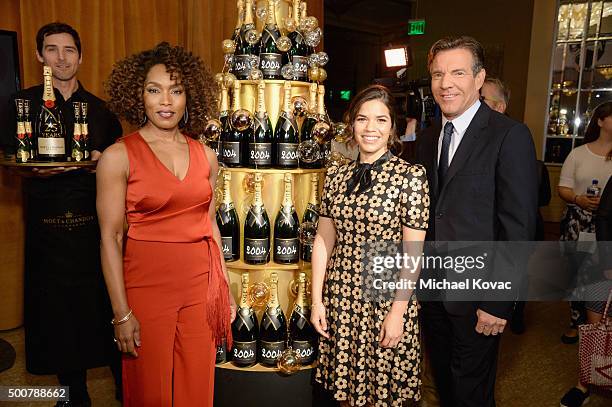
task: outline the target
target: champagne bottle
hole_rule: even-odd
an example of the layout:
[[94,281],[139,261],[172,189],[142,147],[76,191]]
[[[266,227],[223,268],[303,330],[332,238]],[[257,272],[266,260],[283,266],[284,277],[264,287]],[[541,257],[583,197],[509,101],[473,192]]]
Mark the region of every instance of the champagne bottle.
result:
[[264,264],[269,261],[270,241],[270,222],[262,198],[262,177],[261,173],[255,173],[254,200],[250,208],[245,221],[244,230],[244,261],[248,264]]
[[291,264],[299,262],[299,219],[293,203],[292,194],[292,175],[287,172],[284,176],[284,186],[285,184],[284,197],[280,209],[276,217],[274,227],[274,262],[282,264]]
[[228,361],[228,357],[225,340],[223,340],[223,341],[216,349],[216,358],[215,363],[218,364],[222,364]]
[[[309,109],[307,116],[302,124],[300,137],[300,141],[303,142],[310,140],[312,140],[312,130],[314,126],[318,121],[317,100],[317,83],[311,83],[309,89]],[[300,167],[305,168],[321,168],[321,162],[319,158],[315,162],[307,163],[300,160]]]
[[316,352],[317,336],[310,322],[310,306],[307,299],[306,286],[306,273],[300,272],[298,279],[298,294],[292,311],[290,315],[289,330],[291,345],[294,350],[297,354],[298,360],[301,364],[306,365],[313,363],[315,359]]
[[236,77],[240,80],[247,80],[252,69],[251,60],[258,56],[259,46],[256,44],[249,44],[245,37],[246,33],[250,30],[255,29],[255,26],[253,18],[253,0],[245,0],[244,20],[237,41],[233,71]]
[[263,80],[258,83],[258,100],[256,113],[254,116],[254,130],[253,135],[249,141],[248,152],[248,166],[252,168],[267,168],[271,166],[272,162],[272,150],[273,128],[269,116],[266,111],[265,98],[265,83]]
[[[244,159],[243,156],[244,141],[249,139],[252,132],[252,127],[242,131],[232,128],[227,131],[223,132],[224,138],[222,141],[222,159],[225,164],[230,167],[238,167],[243,166]],[[239,81],[234,81],[233,100],[233,110],[234,112],[241,109],[240,96],[241,85]]]
[[[304,212],[302,219],[302,224],[308,222],[313,223],[316,229],[318,223],[320,206],[319,199],[319,177],[317,173],[313,173],[311,176],[311,187],[310,196],[308,201],[306,210]],[[312,259],[312,245],[303,244],[301,250],[301,254],[302,260],[310,262]]]
[[274,145],[275,149],[274,165],[279,168],[297,168],[298,164],[298,143],[299,145],[297,125],[291,109],[291,81],[284,81],[284,105],[275,128],[275,141]]
[[[318,115],[318,121],[324,121],[329,122],[326,112],[324,99],[325,97],[325,89],[324,85],[318,85],[317,93],[318,99],[317,103]],[[326,142],[321,145],[321,149],[319,165],[320,166],[326,161],[329,156],[331,152],[331,140]]]
[[224,82],[221,85],[219,110],[220,114],[219,119],[222,125],[223,129],[227,123],[229,119],[230,112],[229,99],[229,92]]
[[[300,4],[300,10],[301,12],[300,17],[300,21],[304,21],[307,17],[307,4],[305,1]],[[306,48],[306,55],[309,55],[315,52],[315,51],[314,47],[308,46],[304,41],[304,44]]]
[[65,161],[66,157],[66,132],[61,111],[57,105],[52,82],[52,72],[50,67],[44,65],[44,86],[41,109],[36,122],[38,153],[39,159],[45,161]]
[[221,124],[221,134],[218,140],[215,142],[210,143],[210,147],[214,150],[218,160],[222,162],[222,157],[220,157],[221,149],[220,147],[221,141],[224,138],[223,133],[227,131],[231,131],[230,122],[229,124],[230,117],[229,94],[226,86],[223,82],[221,85],[220,98],[219,109],[220,113],[219,120]]
[[31,103],[29,99],[24,99],[24,118],[25,122],[24,122],[26,134],[29,142],[30,152],[30,160],[37,160],[37,149],[34,137],[33,136],[32,126],[31,119],[31,113],[30,106],[31,108]]
[[254,365],[257,361],[257,342],[259,335],[259,328],[257,316],[248,301],[249,277],[249,273],[243,273],[242,276],[241,298],[239,303],[236,317],[232,324],[233,347],[231,356],[234,364],[240,367],[248,367]]
[[15,99],[17,114],[16,148],[16,162],[21,163],[25,163],[29,161],[31,156],[30,152],[31,150],[29,141],[25,127],[24,99]]
[[240,257],[240,231],[238,215],[231,197],[230,189],[231,173],[228,171],[223,171],[223,194],[222,201],[216,213],[216,221],[221,235],[222,245],[222,251],[226,262],[237,261]]
[[[304,35],[297,29],[287,35],[291,39],[292,47],[287,54],[286,62],[290,62],[293,64],[296,80],[307,82],[308,80],[308,46],[306,45]],[[299,27],[300,21],[300,0],[293,0],[292,9],[292,14],[296,27]]]
[[86,160],[90,159],[90,152],[91,148],[89,143],[88,128],[88,102],[81,102],[81,133],[84,158]]
[[263,365],[270,366],[276,366],[277,360],[285,349],[287,337],[287,328],[286,319],[278,300],[278,277],[276,272],[272,272],[270,279],[270,297],[261,321],[260,330],[261,347],[260,360]]
[[217,210],[216,218],[221,236],[221,251],[226,262],[235,261],[240,258],[240,225],[238,222],[238,213],[235,208],[230,192],[230,182],[232,178],[232,174],[228,171],[223,171],[223,199]]
[[237,41],[239,37],[241,32],[241,28],[243,24],[244,14],[244,0],[237,0],[237,22],[231,39],[234,41]]
[[259,67],[263,74],[264,79],[282,79],[281,73],[282,63],[282,55],[276,44],[276,42],[281,35],[276,20],[275,5],[277,0],[267,0],[267,6],[268,10],[267,15],[267,20],[264,28],[262,34],[260,49],[260,63]]
[[74,124],[73,135],[71,139],[71,155],[68,159],[68,161],[81,161],[84,157],[82,145],[82,136],[80,118],[81,110],[81,106],[80,102],[73,102],[74,116]]

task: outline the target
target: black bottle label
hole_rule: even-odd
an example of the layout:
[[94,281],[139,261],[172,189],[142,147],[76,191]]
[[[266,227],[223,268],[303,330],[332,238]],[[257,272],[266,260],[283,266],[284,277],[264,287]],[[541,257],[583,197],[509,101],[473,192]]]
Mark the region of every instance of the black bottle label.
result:
[[252,69],[251,64],[251,55],[236,55],[234,61],[234,65],[233,69],[234,75],[240,79],[246,79],[249,75]]
[[282,59],[282,55],[277,53],[260,53],[260,69],[265,77],[281,77]]
[[298,341],[296,340],[292,342],[292,347],[295,351],[298,357],[298,360],[300,363],[305,365],[313,363],[315,359],[316,351],[313,342],[309,341]]
[[269,250],[269,239],[258,239],[244,238],[245,260],[247,262],[266,262],[268,258]]
[[249,143],[249,165],[270,166],[272,161],[272,143]]
[[281,167],[296,167],[298,164],[298,143],[278,143],[278,165]]
[[218,346],[216,352],[216,364],[218,364],[225,363],[227,360],[227,356],[225,344],[221,344],[223,345]]
[[232,236],[226,237],[222,237],[222,250],[224,257],[225,260],[232,260],[232,250],[233,244],[232,246],[233,241]]
[[218,160],[219,158],[220,151],[219,144],[221,144],[217,141],[218,142],[214,142],[210,143],[210,146],[214,152]]
[[261,363],[268,365],[276,365],[278,359],[281,355],[285,348],[285,342],[283,341],[273,342],[261,341]]
[[300,56],[294,55],[292,58],[294,68],[294,72],[295,76],[298,81],[308,81],[308,58],[304,56]]
[[298,238],[285,239],[277,238],[275,240],[274,259],[285,262],[297,262],[299,257],[299,243]]
[[222,147],[222,159],[224,163],[233,164],[240,164],[240,142],[234,142],[224,141]]
[[238,365],[248,365],[256,363],[257,353],[257,342],[255,341],[244,342],[234,341],[233,344],[233,348],[231,356],[233,361]]
[[302,246],[302,260],[309,262],[311,262],[312,258],[312,245],[304,244]]

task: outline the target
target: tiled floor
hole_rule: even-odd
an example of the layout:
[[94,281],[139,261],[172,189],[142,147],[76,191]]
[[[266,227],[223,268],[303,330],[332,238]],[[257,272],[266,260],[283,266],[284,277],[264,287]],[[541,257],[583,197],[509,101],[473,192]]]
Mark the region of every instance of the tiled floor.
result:
[[[563,345],[558,338],[566,326],[568,317],[567,303],[533,303],[526,306],[527,332],[521,336],[505,333],[502,342],[497,387],[497,405],[501,407],[537,407],[558,406],[561,396],[576,382],[577,345]],[[0,385],[53,385],[57,383],[54,376],[36,376],[28,374],[24,367],[23,329],[0,332],[0,337],[8,341],[15,347],[18,357],[15,366],[10,370],[0,373]],[[88,379],[89,390],[94,406],[112,407],[121,405],[114,398],[114,385],[110,372],[107,368],[91,369]],[[596,395],[592,397],[588,407],[602,407],[611,405],[612,399]],[[14,407],[21,406],[52,406],[54,403],[4,403],[0,402],[0,406]]]

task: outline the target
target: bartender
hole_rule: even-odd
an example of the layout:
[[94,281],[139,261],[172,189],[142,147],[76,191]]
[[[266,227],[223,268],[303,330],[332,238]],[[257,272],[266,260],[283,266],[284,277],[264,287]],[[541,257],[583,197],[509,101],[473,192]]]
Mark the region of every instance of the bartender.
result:
[[[113,342],[113,328],[110,322],[113,317],[101,270],[99,246],[100,237],[95,205],[96,199],[95,175],[92,171],[71,167],[49,168],[22,169],[26,219],[25,268],[25,323],[26,369],[33,374],[56,374],[61,385],[70,386],[70,402],[58,402],[57,406],[91,406],[86,384],[86,369],[110,365],[120,390],[120,357]],[[76,77],[82,60],[80,36],[71,26],[61,23],[52,23],[44,26],[37,33],[37,59],[51,69],[56,102],[61,110],[67,135],[73,135],[75,116],[72,102],[87,102],[89,137],[92,160],[97,160],[104,149],[113,143],[122,133],[121,122],[105,107],[104,101],[86,91]],[[11,110],[15,115],[9,122],[14,124],[15,128],[3,134],[2,147],[8,155],[15,152],[16,114],[14,99],[30,99],[32,121],[36,121],[42,101],[43,86],[39,85],[18,92],[11,101]]]

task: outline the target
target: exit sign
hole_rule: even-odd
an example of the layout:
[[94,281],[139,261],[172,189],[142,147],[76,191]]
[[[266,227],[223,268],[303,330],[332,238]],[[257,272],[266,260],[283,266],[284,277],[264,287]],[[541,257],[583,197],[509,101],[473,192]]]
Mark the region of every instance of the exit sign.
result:
[[351,98],[351,90],[340,90],[340,99],[345,101],[349,101]]
[[408,25],[409,23],[408,30],[408,35],[423,35],[425,32],[425,22],[424,18],[419,20],[409,20]]

